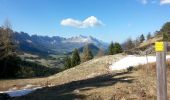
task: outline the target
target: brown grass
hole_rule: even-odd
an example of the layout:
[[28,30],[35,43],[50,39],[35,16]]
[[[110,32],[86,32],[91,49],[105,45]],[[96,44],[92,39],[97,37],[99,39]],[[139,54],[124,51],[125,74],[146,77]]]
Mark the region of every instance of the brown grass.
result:
[[[148,63],[150,64],[140,65],[135,68],[135,69],[140,71],[141,72],[153,75],[157,74],[156,73],[156,63]],[[170,60],[169,58],[166,62],[167,68],[169,72],[170,69]]]
[[[36,91],[23,97],[11,98],[13,100],[156,100],[156,68],[154,63],[152,63],[148,65],[141,65],[137,67],[133,70],[131,71],[127,71],[107,72],[106,69],[102,68],[100,70],[100,67],[108,66],[108,64],[104,64],[98,63],[102,60],[107,58],[108,57],[104,57],[104,58],[91,61],[79,66],[75,68],[77,70],[71,69],[52,77],[49,81],[49,83],[55,83],[55,86],[51,87],[47,87]],[[167,61],[168,69],[168,75],[168,94],[170,94],[170,64],[170,60]],[[95,71],[91,71],[85,68],[86,67],[95,67]],[[99,72],[96,68],[99,68],[101,74],[93,74],[91,73]],[[88,72],[83,73],[83,70]],[[145,67],[149,65],[149,68]],[[106,71],[101,71],[101,70],[105,70]],[[170,96],[168,99],[170,100]],[[64,82],[62,81],[67,80]],[[146,70],[149,69],[148,71]]]
[[64,71],[52,76],[41,78],[23,79],[16,79],[0,80],[0,91],[2,91],[7,90],[11,88],[15,88],[22,89],[22,87],[24,87],[29,84],[37,86],[46,86],[47,84],[50,85],[58,85],[63,84],[74,81],[79,80],[91,78],[100,75],[105,74],[109,72],[109,67],[112,63],[113,62],[117,61],[123,57],[125,56],[121,54],[117,54],[119,55],[114,55],[99,57],[101,58],[96,58],[87,62],[81,64],[75,67]]

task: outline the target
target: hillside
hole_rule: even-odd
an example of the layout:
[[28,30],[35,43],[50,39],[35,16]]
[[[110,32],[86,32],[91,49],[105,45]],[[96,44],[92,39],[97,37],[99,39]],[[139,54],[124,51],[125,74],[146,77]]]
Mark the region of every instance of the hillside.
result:
[[[56,85],[61,84],[69,82],[76,80],[79,80],[88,78],[93,77],[99,75],[105,74],[109,72],[109,66],[114,62],[125,56],[123,55],[116,55],[112,56],[113,55],[109,56],[105,56],[100,58],[96,58],[87,62],[81,64],[75,67],[64,71],[52,76],[44,78],[27,79],[9,80],[4,80],[6,81],[1,80],[0,83],[0,90],[6,90],[14,86],[21,87],[23,87],[27,85],[28,84],[43,85],[47,83],[47,81],[51,83],[49,84]],[[4,87],[1,87],[2,86]]]
[[[74,68],[69,69],[52,76],[44,78],[27,79],[9,80],[1,80],[0,83],[0,90],[5,90],[9,88],[17,89],[28,88],[40,86],[46,88],[39,89],[32,93],[25,96],[14,98],[8,99],[11,100],[56,100],[56,98],[60,100],[71,99],[78,99],[88,100],[90,99],[105,100],[155,100],[156,98],[156,83],[155,64],[149,64],[150,68],[148,69],[152,72],[147,74],[145,65],[142,66],[134,69],[133,71],[128,71],[124,70],[120,71],[111,71],[110,72],[109,67],[112,63],[113,62],[117,61],[125,56],[126,55],[118,54],[120,55],[109,56],[105,56],[100,58],[96,58],[87,62],[83,63],[79,65]],[[168,67],[168,90],[170,90],[170,77],[169,79],[170,71]],[[168,66],[170,65],[169,63]]]
[[155,42],[161,41],[163,38],[158,36],[159,37],[154,37],[140,44],[137,48],[145,48],[155,44]]
[[[87,48],[89,48],[94,56],[96,56],[100,49],[100,48],[91,43],[86,45],[89,47]],[[84,46],[79,48],[78,49],[79,53],[82,54],[83,52]],[[70,53],[67,54],[70,55],[74,52],[70,52]]]

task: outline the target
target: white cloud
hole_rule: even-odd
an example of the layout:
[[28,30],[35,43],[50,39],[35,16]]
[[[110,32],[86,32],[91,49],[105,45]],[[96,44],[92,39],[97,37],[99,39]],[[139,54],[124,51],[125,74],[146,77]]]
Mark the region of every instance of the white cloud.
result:
[[82,25],[82,22],[78,20],[73,20],[75,19],[67,18],[69,19],[65,19],[61,21],[61,25],[66,26],[79,27],[83,26]]
[[170,0],[160,0],[160,4],[170,4]]
[[147,4],[148,2],[148,0],[141,0],[142,4]]
[[70,18],[69,18],[62,20],[60,24],[64,26],[69,26],[79,28],[85,28],[99,26],[105,25],[103,23],[94,16],[91,16],[87,18],[83,21],[77,20]]
[[137,0],[139,1],[143,4],[145,5],[151,3],[149,4],[153,4],[157,3],[158,0]]

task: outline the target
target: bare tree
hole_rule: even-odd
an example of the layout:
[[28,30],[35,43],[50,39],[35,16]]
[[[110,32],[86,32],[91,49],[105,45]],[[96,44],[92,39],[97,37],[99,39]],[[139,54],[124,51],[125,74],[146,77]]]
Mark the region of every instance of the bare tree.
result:
[[[3,26],[2,27],[1,29],[0,27],[0,59],[2,66],[1,64],[1,69],[0,73],[1,71],[0,75],[8,76],[7,73],[14,72],[15,74],[15,69],[17,69],[17,67],[11,66],[9,65],[15,62],[14,61],[17,57],[15,51],[15,47],[12,37],[12,33],[13,33],[11,28],[11,24],[10,24],[9,20],[6,20]],[[15,65],[17,65],[16,63]]]
[[84,45],[83,52],[82,61],[85,62],[89,60],[93,59],[93,55],[88,45],[86,45],[85,47]]
[[11,25],[9,21],[10,20],[6,20],[3,26],[2,27],[0,32],[1,32],[0,34],[1,38],[0,39],[1,43],[0,41],[1,48],[0,49],[1,53],[0,58],[1,58],[14,54],[14,48],[15,48],[12,37],[12,32]]
[[105,55],[105,53],[103,49],[104,48],[100,48],[98,52],[97,57],[101,57]]
[[151,33],[148,33],[147,36],[147,40],[151,39],[152,37]]
[[121,45],[123,45],[123,49],[126,50],[130,50],[134,48],[135,46],[135,45],[132,39],[130,38],[129,38]]

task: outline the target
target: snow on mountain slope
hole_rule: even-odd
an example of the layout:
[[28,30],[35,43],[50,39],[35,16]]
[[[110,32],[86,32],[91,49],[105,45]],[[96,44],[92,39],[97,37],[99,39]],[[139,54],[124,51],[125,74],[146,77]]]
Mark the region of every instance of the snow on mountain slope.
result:
[[[132,66],[133,67],[137,66],[141,64],[147,64],[147,60],[148,58],[148,63],[151,63],[156,62],[156,57],[154,56],[148,56],[147,58],[144,56],[142,56],[138,57],[140,56],[129,55],[125,57],[117,62],[114,62],[110,67],[111,70],[118,70],[125,69]],[[166,59],[169,59],[170,57],[170,55],[166,56]]]
[[80,35],[78,36],[69,38],[66,40],[62,42],[75,42],[84,43],[88,43],[99,42],[95,40],[94,41],[93,37],[90,36],[88,37]]
[[91,36],[87,36],[79,35],[80,36],[72,37],[62,41],[64,43],[73,43],[86,44],[92,43],[97,46],[99,47],[106,48],[108,44]]

